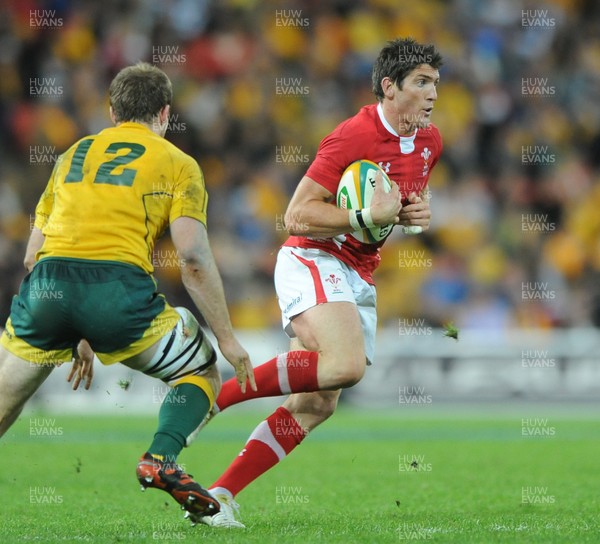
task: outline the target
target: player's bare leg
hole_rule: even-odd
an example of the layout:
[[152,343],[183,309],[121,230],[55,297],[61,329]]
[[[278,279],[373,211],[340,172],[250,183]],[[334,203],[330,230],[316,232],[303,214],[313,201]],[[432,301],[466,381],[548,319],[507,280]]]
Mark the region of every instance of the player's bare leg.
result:
[[[293,394],[288,397],[282,406],[257,426],[250,436],[244,448],[223,474],[209,489],[221,504],[221,512],[213,517],[201,519],[205,523],[216,527],[243,528],[243,524],[237,519],[238,505],[233,498],[245,487],[279,462],[301,443],[307,434],[332,415],[336,408],[341,389],[330,391],[319,391]],[[308,348],[319,353],[319,382],[330,383],[342,382],[346,384],[355,383],[363,376],[366,363],[363,335],[357,310],[355,304],[339,302],[325,304],[311,308],[298,316],[291,322],[297,337],[291,341],[291,350],[304,350]],[[333,367],[336,361],[340,368]],[[321,370],[322,360],[326,361]]]
[[[307,435],[319,425],[328,419],[334,413],[342,390],[339,389],[334,391],[320,391],[308,393],[291,394],[282,405],[290,414]],[[307,349],[298,338],[293,338],[290,343],[291,349]]]
[[241,393],[235,382],[230,380],[224,384],[216,403],[218,411],[243,401],[263,397],[327,390],[335,390],[352,386],[359,382],[365,372],[366,358],[361,321],[356,305],[350,302],[331,302],[311,307],[291,320],[294,332],[306,349],[289,351],[255,368],[257,391],[248,391]]
[[358,383],[363,377],[366,366],[366,357],[361,323],[356,304],[348,302],[331,302],[312,307],[295,317],[292,321],[292,327],[300,344],[299,348],[319,353],[317,375],[320,390],[334,390],[350,387]]
[[292,451],[309,433],[334,413],[341,390],[291,394],[281,407],[259,425],[250,436],[242,451],[218,480],[208,490],[220,502],[220,512],[212,517],[204,517],[199,520],[203,523],[214,527],[227,528],[245,528],[239,517],[239,506],[234,498],[241,490],[274,466]]
[[39,365],[20,358],[6,350],[3,346],[0,346],[0,437],[6,432],[18,417],[22,410],[25,403],[40,386],[49,375],[54,367],[53,365]]
[[309,393],[302,393],[290,395],[282,405],[290,414],[307,435],[319,425],[328,419],[335,411],[341,393],[341,389],[336,391],[324,391]]
[[[322,391],[307,393],[291,394],[285,401],[282,406],[291,414],[305,432],[306,435],[330,417],[335,411],[341,392],[339,389],[334,391]],[[290,349],[307,349],[299,338],[293,338],[290,342]]]

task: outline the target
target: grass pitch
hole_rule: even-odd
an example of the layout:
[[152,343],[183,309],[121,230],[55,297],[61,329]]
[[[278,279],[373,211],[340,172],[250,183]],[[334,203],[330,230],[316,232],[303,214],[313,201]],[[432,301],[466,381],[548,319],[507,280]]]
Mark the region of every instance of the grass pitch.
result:
[[[470,407],[475,416],[441,407],[431,410],[421,407],[379,413],[342,409],[310,436],[296,452],[237,496],[247,531],[221,530],[187,524],[175,502],[167,494],[153,489],[141,494],[134,472],[137,459],[150,442],[156,419],[145,417],[102,417],[25,414],[1,441],[0,492],[3,500],[0,516],[1,543],[48,542],[139,543],[143,542],[280,543],[396,543],[401,542],[468,543],[600,543],[600,425],[598,419],[576,415],[590,412],[589,406],[565,416],[539,408],[544,417],[530,417],[530,407],[505,412]],[[208,486],[238,452],[250,431],[268,412],[246,411],[242,405],[220,415],[180,457],[181,464],[203,484]]]

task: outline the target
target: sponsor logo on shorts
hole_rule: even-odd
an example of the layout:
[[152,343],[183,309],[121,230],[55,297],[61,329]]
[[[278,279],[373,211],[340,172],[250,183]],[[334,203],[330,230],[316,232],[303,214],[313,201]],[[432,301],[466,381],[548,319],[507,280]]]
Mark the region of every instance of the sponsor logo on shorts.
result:
[[285,313],[289,312],[291,309],[302,301],[302,294],[301,294],[297,297],[293,298],[291,302],[285,307],[284,312]]

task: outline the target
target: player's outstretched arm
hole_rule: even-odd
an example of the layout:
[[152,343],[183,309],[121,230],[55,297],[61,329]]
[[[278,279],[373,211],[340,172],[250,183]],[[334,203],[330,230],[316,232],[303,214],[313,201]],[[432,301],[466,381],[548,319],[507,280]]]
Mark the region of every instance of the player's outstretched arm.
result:
[[[331,237],[350,232],[354,230],[350,223],[348,210],[337,208],[334,202],[334,195],[311,178],[304,176],[300,182],[291,200],[285,215],[285,222],[286,228],[290,234],[300,236]],[[380,178],[371,204],[372,218],[376,224],[392,224],[398,222],[398,213],[401,208],[401,199],[397,185],[393,184],[391,192],[387,193],[383,190],[381,178]]]
[[248,354],[235,338],[226,304],[222,281],[211,251],[205,226],[197,220],[189,217],[179,217],[170,224],[171,236],[182,263],[181,270],[183,284],[216,337],[221,353],[235,369],[237,380],[243,393],[246,389],[246,382],[249,381],[252,389],[256,390],[253,370]]

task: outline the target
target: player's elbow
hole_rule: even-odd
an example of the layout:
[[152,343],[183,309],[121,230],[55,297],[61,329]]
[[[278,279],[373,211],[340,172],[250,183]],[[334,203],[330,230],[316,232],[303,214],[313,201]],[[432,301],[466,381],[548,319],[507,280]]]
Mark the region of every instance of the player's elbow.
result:
[[176,243],[175,248],[177,253],[179,265],[182,270],[187,268],[188,270],[197,269],[201,269],[212,261],[212,254],[208,245],[208,240],[205,245],[191,240],[184,243]]
[[201,258],[197,254],[193,253],[179,253],[179,264],[182,276],[185,284],[186,277],[194,276],[198,274],[202,274],[204,270],[206,263],[203,263]]
[[288,208],[284,217],[284,224],[285,228],[289,235],[296,236],[303,236],[307,235],[308,225],[307,221],[303,220],[302,215],[293,208]]

